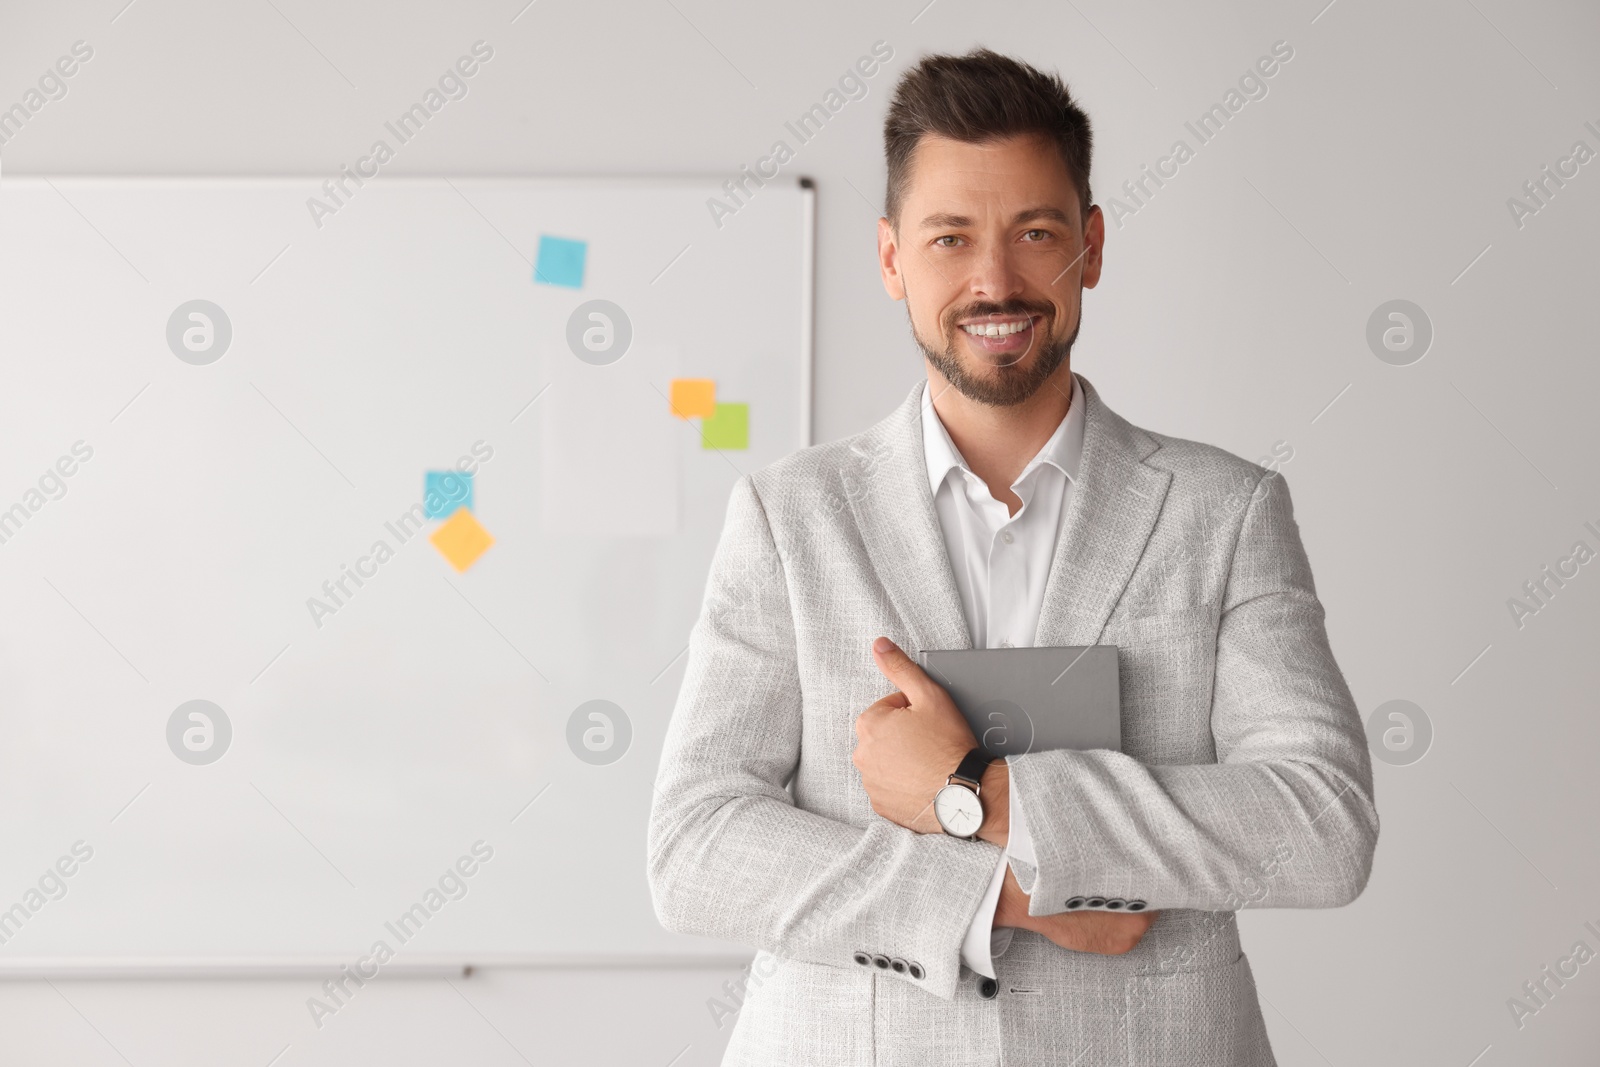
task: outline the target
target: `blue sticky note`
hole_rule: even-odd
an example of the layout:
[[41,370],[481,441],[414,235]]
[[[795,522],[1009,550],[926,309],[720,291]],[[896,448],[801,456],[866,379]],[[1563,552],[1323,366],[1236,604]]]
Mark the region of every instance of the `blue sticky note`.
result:
[[540,235],[533,280],[539,283],[577,288],[583,287],[587,246],[585,241]]
[[424,509],[426,518],[447,518],[460,508],[473,509],[473,478],[471,474],[456,470],[428,471],[425,476]]

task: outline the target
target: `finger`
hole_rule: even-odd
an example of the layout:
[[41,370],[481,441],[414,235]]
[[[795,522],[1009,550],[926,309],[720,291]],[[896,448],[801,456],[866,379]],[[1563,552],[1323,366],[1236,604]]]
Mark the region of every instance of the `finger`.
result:
[[926,699],[937,686],[916,662],[887,637],[880,635],[873,644],[873,658],[881,673],[909,698],[909,703],[917,703]]
[[888,694],[872,704],[863,714],[869,712],[902,709],[908,706],[911,702],[909,697],[904,693],[897,690]]

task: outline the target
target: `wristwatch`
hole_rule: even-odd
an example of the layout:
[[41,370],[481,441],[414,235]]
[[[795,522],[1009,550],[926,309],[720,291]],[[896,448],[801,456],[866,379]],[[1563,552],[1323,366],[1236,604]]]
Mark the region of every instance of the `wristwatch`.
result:
[[966,755],[935,796],[933,802],[934,813],[941,827],[946,834],[963,839],[971,839],[981,827],[985,813],[979,795],[982,775],[995,757],[990,755],[981,747],[975,747]]

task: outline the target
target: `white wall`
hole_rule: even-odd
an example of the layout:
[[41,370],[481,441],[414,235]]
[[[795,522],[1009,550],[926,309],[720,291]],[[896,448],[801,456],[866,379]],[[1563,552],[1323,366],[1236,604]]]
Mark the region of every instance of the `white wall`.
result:
[[[1092,295],[1074,363],[1134,422],[1257,456],[1282,435],[1298,449],[1290,478],[1337,651],[1366,714],[1388,697],[1422,694],[1434,717],[1439,749],[1414,767],[1376,766],[1384,836],[1368,895],[1338,913],[1248,913],[1243,921],[1280,1063],[1589,1064],[1600,1035],[1600,970],[1588,966],[1539,1014],[1514,1026],[1505,1001],[1582,936],[1584,919],[1600,924],[1600,870],[1592,843],[1598,736],[1591,704],[1598,582],[1564,592],[1525,634],[1509,627],[1502,602],[1600,511],[1593,441],[1580,431],[1596,386],[1592,316],[1600,216],[1600,166],[1590,164],[1520,230],[1504,202],[1580,138],[1600,148],[1600,83],[1593,57],[1600,15],[1581,2],[1203,4],[823,2],[778,6],[695,0],[344,3],[105,0],[67,5],[10,0],[0,10],[0,106],[8,106],[80,38],[95,55],[2,149],[4,174],[329,174],[354,158],[474,40],[488,40],[496,56],[384,173],[443,174],[731,173],[757,158],[877,40],[897,57],[787,168],[819,181],[817,439],[838,437],[880,418],[921,372],[899,308],[883,298],[872,253],[882,177],[879,124],[891,80],[917,53],[986,44],[1062,70],[1097,124],[1095,191],[1103,204],[1279,38],[1298,53],[1269,94],[1111,237],[1106,282]],[[305,981],[13,982],[0,985],[0,1061],[11,1064],[280,1063],[715,1063],[727,1036],[705,1008],[730,973],[592,970],[484,974],[453,982],[395,979],[374,985],[319,1032],[304,1018]],[[1415,376],[1388,377],[1361,340],[1367,314],[1393,296],[1433,307],[1439,346]],[[1427,554],[1397,558],[1383,528],[1436,523]],[[1349,622],[1385,595],[1379,571],[1404,609],[1360,631]],[[1467,613],[1483,633],[1439,648],[1428,636]],[[1340,510],[1364,507],[1369,539],[1331,537]],[[1499,592],[1456,598],[1489,571]]]

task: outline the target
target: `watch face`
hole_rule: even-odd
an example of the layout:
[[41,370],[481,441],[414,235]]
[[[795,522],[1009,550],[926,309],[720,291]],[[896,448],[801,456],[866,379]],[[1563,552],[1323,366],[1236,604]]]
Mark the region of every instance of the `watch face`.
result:
[[949,784],[942,788],[934,797],[934,812],[941,826],[947,834],[968,839],[977,832],[983,820],[983,809],[979,796],[963,785]]

